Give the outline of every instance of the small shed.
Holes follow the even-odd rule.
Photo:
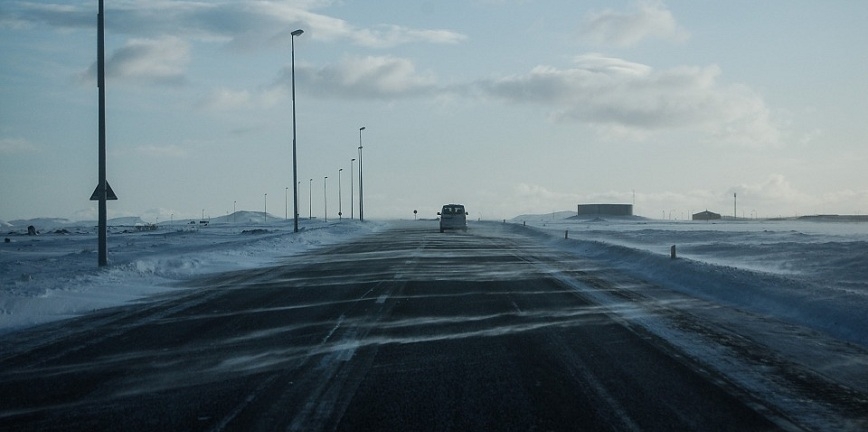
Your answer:
[[[721,220],[721,215],[717,213],[711,212],[705,209],[705,211],[698,213],[692,215],[692,220],[706,220],[704,221],[713,220]]]

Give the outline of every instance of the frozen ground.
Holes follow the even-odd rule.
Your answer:
[[[589,257],[632,276],[690,296],[786,320],[868,347],[868,223],[800,221],[677,222],[640,219],[566,219],[559,215],[517,217],[514,222],[525,223],[548,235],[540,238],[552,246]],[[302,233],[292,234],[292,222],[273,217],[264,222],[261,213],[241,212],[217,219],[205,226],[187,221],[164,222],[155,231],[139,231],[144,224],[138,219],[115,220],[110,228],[109,247],[110,266],[103,270],[96,267],[96,233],[92,223],[73,223],[57,220],[21,221],[1,228],[10,242],[0,245],[0,332],[72,316],[134,300],[175,287],[175,282],[211,272],[254,267],[272,263],[317,246],[340,242],[384,227],[386,223],[359,224],[346,221],[301,220]],[[27,236],[25,223],[35,224],[41,232],[38,236]],[[678,259],[674,261],[669,258],[670,247],[676,244]],[[560,242],[567,231],[571,241]]]
[[[108,240],[109,266],[100,270],[97,265],[97,244],[95,223],[79,223],[50,219],[22,221],[0,226],[3,238],[10,241],[0,243],[0,333],[59,319],[67,318],[103,308],[138,300],[150,295],[177,288],[177,282],[207,273],[261,266],[274,263],[318,246],[342,242],[382,228],[382,223],[359,223],[346,220],[301,220],[299,234],[293,234],[293,221],[270,216],[265,221],[261,212],[240,212],[213,220],[206,226],[188,221],[163,222],[153,232],[136,217],[110,221]],[[26,236],[28,224],[39,229],[39,236]]]
[[[804,425],[817,430],[864,430],[865,415],[842,416],[797,389],[836,398],[856,413],[864,408],[868,375],[868,222],[780,221],[669,222],[635,218],[575,220],[556,215],[517,217],[511,229],[499,232],[535,236],[541,247],[575,255],[560,262],[538,262],[568,286],[573,286],[609,312],[646,329],[779,408]],[[208,226],[178,222],[161,224],[156,231],[143,230],[139,219],[116,221],[109,234],[109,268],[97,268],[95,224],[74,224],[53,220],[27,221],[39,225],[40,235],[26,236],[26,225],[2,226],[9,243],[0,243],[0,333],[142,299],[150,295],[179,288],[178,282],[208,273],[274,264],[317,247],[346,241],[392,226],[392,222],[302,221],[300,234],[293,234],[291,221],[244,212],[212,221]],[[677,259],[670,259],[670,246],[676,245]],[[815,373],[833,380],[838,386],[831,386]]]
[[[844,340],[868,346],[868,223],[800,220],[750,220],[709,222],[689,221],[660,221],[635,218],[601,218],[573,219],[549,215],[521,217],[515,220],[543,230],[552,237],[563,239],[566,233],[571,241],[558,243],[560,247],[603,261],[608,265],[636,277],[694,297],[732,306],[818,330]],[[670,247],[676,246],[677,260],[670,260]]]
[[[590,281],[597,277],[616,283],[617,290],[601,284],[595,291],[576,285],[577,289],[616,315],[655,334],[702,363],[775,406],[809,430],[866,430],[865,397],[868,385],[868,223],[814,220],[746,220],[711,223],[654,221],[636,218],[596,218],[580,220],[545,216],[515,218],[515,222],[527,224],[551,248],[567,251],[591,262],[582,264]],[[849,407],[850,415],[844,415],[819,400],[836,400],[835,406]],[[670,259],[670,246],[676,245],[677,259]],[[563,284],[574,285],[575,281],[565,277]],[[554,276],[563,270],[553,269]]]
[[[548,235],[540,238],[555,247],[595,259],[630,275],[693,297],[775,317],[821,331],[840,339],[868,346],[868,223],[848,222],[798,221],[679,222],[638,219],[571,219],[558,215],[523,216],[515,219]],[[357,224],[350,221],[301,220],[302,233],[294,236],[292,222],[273,217],[264,222],[261,213],[243,212],[213,220],[206,226],[187,221],[163,222],[155,231],[139,231],[144,224],[138,219],[112,220],[109,238],[110,267],[100,270],[96,265],[96,231],[93,223],[72,223],[61,220],[20,221],[2,226],[3,237],[10,241],[0,244],[0,332],[72,316],[134,300],[176,287],[176,282],[207,273],[266,265],[321,245],[341,242],[384,227],[386,223]],[[41,232],[36,236],[26,236],[26,224],[34,224]],[[676,245],[678,260],[669,258],[671,245]],[[571,241],[560,242],[567,231]]]

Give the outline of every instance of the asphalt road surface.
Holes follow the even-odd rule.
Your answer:
[[[475,226],[467,233],[439,233],[434,223],[409,223],[353,242],[292,258],[277,267],[230,273],[194,281],[189,287],[151,301],[7,335],[0,342],[0,430],[336,430],[463,431],[686,430],[755,430],[798,429],[748,393],[682,355],[666,342],[610,314],[560,277],[552,277],[551,264],[564,258],[522,235],[522,227],[497,224]]]

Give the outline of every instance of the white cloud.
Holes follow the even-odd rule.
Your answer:
[[[269,109],[287,98],[290,93],[288,89],[290,84],[287,84],[287,89],[280,86],[262,87],[255,90],[237,90],[225,88],[220,88],[212,90],[197,103],[197,108],[204,110],[213,112],[246,110],[257,109]]]
[[[345,20],[313,12],[306,9],[314,9],[316,5],[305,5],[304,8],[284,3],[264,1],[248,5],[235,19],[241,20],[246,15],[257,22],[256,30],[263,34],[270,34],[269,39],[289,41],[291,31],[297,28],[305,29],[305,36],[315,40],[334,41],[347,40],[356,45],[374,48],[387,48],[412,43],[454,44],[466,40],[466,36],[450,30],[440,29],[419,29],[396,25],[381,25],[370,28],[359,27],[351,24]],[[225,18],[231,20],[237,15],[233,13]],[[253,29],[247,29],[248,33]]]
[[[450,44],[459,43],[466,40],[466,36],[449,30],[436,30],[416,29],[393,25],[389,25],[371,29],[362,29],[351,34],[352,39],[360,45],[377,48],[387,48],[403,44],[424,42],[427,43]]]
[[[39,147],[23,138],[0,138],[0,154],[10,155],[15,154],[30,153],[39,151]]]
[[[305,87],[319,94],[347,98],[374,98],[387,99],[418,96],[431,93],[435,88],[436,79],[430,74],[421,74],[416,71],[414,64],[411,60],[389,56],[370,56],[362,57],[353,56],[343,58],[341,62],[316,69],[308,67],[296,68],[297,78],[306,81]],[[285,69],[279,81],[283,85],[289,85],[292,71]]]
[[[724,197],[730,201],[730,210],[732,203],[733,193],[737,193],[739,206],[739,216],[749,216],[755,209],[761,217],[789,217],[810,214],[864,214],[868,209],[864,205],[868,200],[868,189],[858,190],[846,189],[815,194],[800,190],[792,184],[788,178],[780,174],[772,174],[760,182],[735,186],[727,190]]]
[[[856,191],[851,189],[844,189],[846,190],[835,191],[823,194],[820,198],[818,213],[832,213],[837,212],[849,214],[866,214],[868,211],[867,203],[868,205],[868,189],[860,191]],[[830,212],[829,209],[838,209]]]
[[[253,98],[250,92],[245,90],[234,90],[223,88],[213,90],[213,91],[200,101],[199,106],[204,109],[212,111],[226,111],[242,109],[248,109],[254,106],[253,102]]]
[[[395,25],[384,25],[368,28],[353,25],[345,20],[314,12],[314,10],[328,6],[333,2],[319,1],[284,1],[262,0],[253,2],[225,1],[205,1],[126,0],[106,3],[107,26],[117,33],[153,39],[154,35],[170,34],[207,41],[228,42],[231,46],[241,49],[261,48],[268,42],[289,43],[291,31],[298,28],[305,29],[305,37],[327,41],[347,41],[360,46],[382,48],[411,43],[451,44],[465,40],[466,36],[453,31],[442,29],[418,29]],[[10,4],[9,10],[0,11],[0,25],[12,28],[22,28],[30,25],[45,24],[60,28],[92,28],[95,21],[92,5],[71,6],[45,5],[27,2]]]
[[[609,9],[597,12],[592,12],[586,15],[581,29],[584,37],[594,43],[623,47],[632,46],[645,39],[654,38],[678,42],[682,42],[689,38],[689,33],[678,25],[672,14],[661,2],[653,1],[640,1],[634,5],[630,11],[622,12]]]
[[[798,140],[799,144],[805,145],[810,143],[823,136],[823,131],[818,128],[814,128],[814,129],[803,134]]]
[[[863,206],[868,200],[868,189],[862,191],[849,189],[817,194],[808,193],[797,188],[786,176],[779,174],[772,174],[757,182],[740,184],[723,190],[706,190],[702,189],[686,191],[648,192],[637,192],[636,202],[636,211],[645,216],[668,219],[671,213],[672,219],[681,219],[690,214],[705,210],[709,210],[729,217],[737,210],[739,217],[753,217],[764,218],[791,217],[800,215],[837,213],[842,214],[864,214],[868,209]],[[733,193],[737,194],[737,209],[734,206]]]
[[[788,180],[783,175],[777,174],[771,174],[762,183],[750,184],[744,184],[731,188],[725,193],[730,198],[734,192],[743,199],[747,199],[757,203],[762,203],[765,205],[771,205],[784,208],[799,207],[816,204],[817,199],[794,188]]]
[[[95,26],[95,16],[91,8],[87,9],[71,5],[47,4],[32,2],[5,2],[0,12],[0,28],[22,29],[30,28],[38,23],[42,23],[62,28]]]
[[[551,191],[543,186],[524,183],[521,183],[515,186],[515,195],[523,200],[530,199],[538,200],[542,202],[547,201],[566,200],[574,200],[578,197],[578,195]]]
[[[186,65],[189,60],[189,45],[178,37],[163,37],[159,39],[133,39],[129,41],[120,49],[111,55],[107,62],[107,76],[121,78],[129,78],[165,84],[179,84],[185,81],[184,74]]]
[[[110,55],[106,61],[105,71],[107,79],[116,79],[134,81],[142,83],[165,85],[181,85],[186,83],[185,71],[189,60],[189,44],[178,37],[166,36],[156,39],[131,39],[122,47]],[[85,82],[93,82],[97,76],[97,64],[93,63],[89,69],[79,77]]]
[[[561,69],[549,66],[538,66],[525,75],[513,76],[477,83],[483,92],[489,95],[518,103],[532,102],[552,108],[551,117],[556,121],[582,122],[598,127],[604,134],[631,135],[640,136],[658,131],[678,129],[698,131],[715,141],[748,145],[778,144],[780,133],[762,99],[748,87],[741,85],[727,85],[719,82],[720,70],[717,66],[699,67],[678,67],[658,72],[649,66],[595,54],[577,56],[573,68]]]

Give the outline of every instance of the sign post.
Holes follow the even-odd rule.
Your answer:
[[[117,200],[117,196],[113,192],[106,179],[106,144],[105,121],[105,80],[104,41],[104,0],[99,0],[97,35],[97,62],[99,97],[99,161],[98,184],[90,199],[99,201],[98,221],[98,266],[107,266],[107,200]]]

